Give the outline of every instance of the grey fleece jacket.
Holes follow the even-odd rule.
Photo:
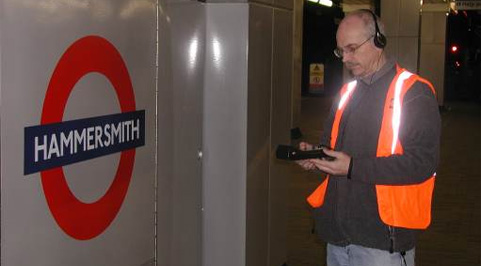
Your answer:
[[[395,63],[389,60],[374,76],[358,81],[356,89],[348,102],[341,121],[335,150],[342,151],[352,156],[352,166],[349,179],[344,176],[334,176],[330,178],[323,206],[314,210],[314,217],[316,221],[316,231],[323,240],[331,244],[342,246],[353,244],[385,250],[392,250],[396,252],[409,250],[415,246],[418,230],[389,227],[381,221],[378,213],[375,188],[375,184],[399,185],[420,183],[426,180],[435,172],[439,160],[440,128],[441,124],[437,101],[428,86],[418,81],[406,94],[403,102],[399,138],[404,150],[404,154],[380,158],[376,157],[377,145],[381,124],[385,99],[390,84],[396,73]],[[331,129],[339,99],[339,95],[335,100],[329,116],[325,124],[321,144],[329,146]]]

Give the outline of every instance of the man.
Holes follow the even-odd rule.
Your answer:
[[[386,43],[382,24],[370,10],[357,10],[347,15],[340,24],[336,36],[338,47],[335,52],[356,79],[344,85],[334,103],[325,125],[321,143],[326,154],[336,158],[332,161],[320,159],[303,160],[297,163],[307,170],[317,169],[328,174],[308,200],[313,207],[317,233],[327,244],[327,266],[343,265],[364,266],[414,265],[416,234],[429,226],[430,220],[431,200],[439,154],[440,128],[440,118],[433,88],[430,83],[387,59],[383,50]],[[314,148],[310,143],[300,143],[300,149],[307,150]]]

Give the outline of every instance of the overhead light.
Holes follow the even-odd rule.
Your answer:
[[[331,0],[309,0],[307,1],[312,2],[322,5],[329,7],[332,7],[333,3]]]
[[[325,6],[332,7],[333,3],[331,0],[319,0],[319,1],[318,3]]]

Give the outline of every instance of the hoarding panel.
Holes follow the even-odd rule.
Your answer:
[[[201,265],[202,251],[201,247],[202,229],[202,204],[201,200],[202,190],[202,180],[201,171],[202,161],[199,155],[202,143],[202,104],[204,80],[205,20],[205,13],[204,4],[196,1],[161,1],[159,7],[159,66],[158,123],[159,127],[158,138],[158,186],[157,241],[158,265],[169,265],[188,266]]]
[[[153,261],[154,253],[155,113],[155,41],[156,1],[57,1],[1,0],[2,14],[0,18],[1,87],[1,205],[2,265],[141,265]],[[46,167],[36,172],[25,172],[25,151],[29,149],[33,150],[34,160],[57,161],[69,155],[78,155],[84,159],[70,163]],[[129,137],[120,133],[135,134],[137,129],[143,133],[144,144],[134,147],[123,146]],[[31,126],[45,131],[43,135],[34,135],[33,142],[25,142],[25,130]],[[113,127],[117,131],[115,145],[120,149],[108,155],[102,153],[102,148],[113,147]],[[142,111],[145,119],[128,120],[124,113]],[[53,123],[68,126],[69,130],[46,128]],[[75,133],[81,139],[74,145]],[[94,117],[108,117],[100,121]],[[123,120],[115,122],[113,116]],[[80,121],[87,121],[87,126]]]

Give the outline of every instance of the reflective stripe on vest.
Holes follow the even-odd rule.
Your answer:
[[[424,229],[430,224],[431,216],[431,207],[432,193],[434,188],[435,174],[423,183],[412,185],[401,185],[394,186],[386,185],[376,185],[376,191],[379,215],[384,223],[391,226],[415,229]],[[416,81],[426,83],[435,94],[434,89],[432,85],[426,80],[405,70],[398,68],[398,72],[392,82],[388,91],[385,103],[382,123],[378,142],[377,153],[377,157],[384,157],[396,154],[403,154],[403,150],[398,138],[402,111],[402,104],[404,96]],[[331,147],[335,147],[337,139],[341,117],[352,94],[355,88],[356,83],[352,82],[343,86],[341,90],[341,98],[335,116],[331,133]],[[312,207],[319,207],[323,204],[329,178],[329,175],[320,186],[309,196],[307,200]]]
[[[331,137],[330,146],[335,147],[337,139],[340,121],[345,108],[346,104],[353,92],[357,84],[357,81],[353,81],[346,84],[341,88],[340,95],[341,95],[337,111],[335,115],[333,126],[331,133]],[[329,180],[329,174],[325,179],[307,199],[308,202],[312,207],[317,208],[323,205],[324,201],[324,197],[327,187]]]

